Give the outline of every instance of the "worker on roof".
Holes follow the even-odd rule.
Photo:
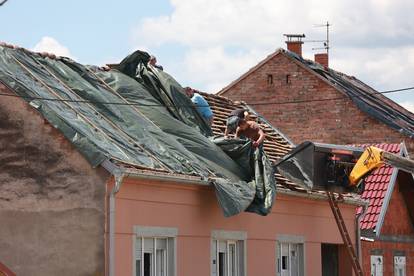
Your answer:
[[[249,138],[252,142],[253,147],[257,147],[261,146],[263,142],[265,137],[265,133],[264,132],[255,121],[246,121],[245,119],[241,119],[237,117],[236,117],[238,121],[237,122],[237,127],[235,136],[238,137],[244,137]]]
[[[203,96],[198,93],[193,89],[189,87],[187,87],[184,89],[187,96],[191,98],[191,100],[196,106],[197,110],[207,122],[210,128],[213,122],[213,113],[208,103],[204,98]]]
[[[236,131],[238,125],[237,124],[239,121],[239,119],[244,119],[245,121],[249,121],[250,119],[250,115],[247,109],[238,109],[234,110],[230,113],[226,123],[226,127],[224,135],[227,137],[229,133],[232,133]]]
[[[160,70],[163,70],[163,67],[162,66],[157,64],[157,60],[155,56],[153,55],[151,55],[149,60],[148,63],[150,65]]]

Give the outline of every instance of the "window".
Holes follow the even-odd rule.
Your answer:
[[[394,275],[397,276],[406,276],[406,257],[404,256],[394,256]]]
[[[300,276],[304,275],[303,270],[303,244],[296,243],[278,242],[277,251],[277,276]]]
[[[291,77],[288,73],[286,76],[285,82],[287,85],[291,84],[291,78],[289,77]]]
[[[322,269],[322,276],[338,276],[339,274],[339,248],[338,244],[330,244],[322,243],[321,246]]]
[[[139,276],[175,276],[175,239],[177,235],[177,230],[173,228],[145,227],[141,227],[135,226],[135,232],[136,236],[135,241],[135,261],[134,268],[135,272],[134,275]]]
[[[212,276],[245,276],[245,246],[246,234],[243,232],[221,231],[213,231],[212,248]]]
[[[277,237],[276,250],[276,275],[281,276],[304,276],[304,243],[305,239],[301,236],[289,235],[280,235],[280,233]]]
[[[267,82],[268,86],[274,85],[273,84],[273,75],[271,74],[267,74]]]
[[[383,257],[379,255],[371,255],[371,276],[382,276],[383,274]]]

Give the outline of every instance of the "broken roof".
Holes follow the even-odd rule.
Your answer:
[[[303,68],[314,74],[327,83],[335,88],[355,103],[359,109],[374,118],[378,120],[399,132],[411,138],[414,138],[414,114],[404,108],[358,79],[356,78],[323,66],[310,60],[305,59],[299,56],[294,53],[280,48],[253,67],[237,79],[217,93],[219,95],[224,95],[229,89],[261,67],[274,57],[280,54],[284,55],[296,63]]]
[[[189,179],[199,178],[205,180],[211,177],[223,178],[238,182],[244,180],[244,171],[217,146],[206,137],[211,134],[211,130],[202,119],[189,99],[182,92],[182,87],[167,73],[151,67],[127,64],[125,68],[118,67],[119,70],[104,70],[95,66],[85,66],[66,58],[57,57],[53,55],[34,53],[21,48],[0,45],[0,80],[11,92],[27,101],[32,107],[36,109],[74,145],[94,167],[103,164],[126,168],[140,172],[169,176],[174,175]],[[284,135],[256,114],[259,123],[266,133],[264,149],[273,162],[288,152],[293,146]],[[227,116],[232,110],[238,107],[249,108],[254,115],[256,113],[244,103],[235,103],[219,96],[204,94],[211,106],[215,115],[213,130],[215,134],[222,134]],[[304,195],[311,194],[316,197],[325,198],[323,192],[308,192],[277,174],[278,190]],[[132,75],[138,74],[139,78],[133,78],[119,71],[126,72],[130,71]],[[347,199],[356,204],[362,203],[350,195]],[[135,52],[140,58],[146,58],[147,53]]]

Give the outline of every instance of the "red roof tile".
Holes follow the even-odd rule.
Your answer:
[[[369,176],[365,180],[365,189],[361,197],[364,199],[369,200],[369,205],[364,216],[362,217],[361,222],[361,229],[364,230],[375,229],[382,207],[383,201],[389,186],[392,174],[394,170],[391,166],[385,165],[380,168],[376,170]],[[375,144],[372,146],[375,146],[386,151],[393,153],[400,153],[400,144]],[[362,208],[357,208],[357,214],[360,214],[362,212]],[[365,145],[357,145],[361,147],[366,147],[371,145],[363,144]]]

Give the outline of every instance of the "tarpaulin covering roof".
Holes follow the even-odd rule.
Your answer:
[[[209,179],[215,185],[223,212],[228,216],[247,210],[264,215],[268,213],[273,203],[275,191],[275,179],[270,165],[270,161],[257,155],[255,175],[250,175],[240,164],[232,159],[218,146],[208,138],[212,133],[210,128],[196,110],[190,99],[184,94],[181,86],[168,74],[146,63],[150,57],[146,52],[137,51],[127,57],[114,70],[103,70],[95,66],[85,66],[67,58],[55,58],[20,49],[0,46],[0,81],[12,91],[27,101],[32,107],[36,109],[74,145],[94,167],[108,159],[117,164],[166,173],[199,176],[205,180]],[[265,190],[266,194],[261,194],[259,203],[257,193]]]

